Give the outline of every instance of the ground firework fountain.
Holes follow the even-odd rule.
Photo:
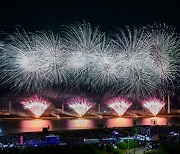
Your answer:
[[[144,108],[145,107],[146,108],[155,116],[157,115],[165,104],[164,102],[156,98],[150,98],[142,102]]]
[[[50,103],[41,98],[37,96],[35,96],[33,97],[21,102],[21,104],[25,107],[23,108],[28,109],[36,116],[34,117],[39,118],[45,111],[50,105]]]
[[[79,117],[81,117],[86,114],[86,113],[93,105],[93,103],[88,100],[89,99],[83,98],[78,97],[76,98],[70,99],[68,102],[70,108],[71,108],[77,113]]]
[[[116,113],[120,116],[122,116],[131,105],[131,103],[127,100],[123,98],[119,97],[117,97],[110,99],[107,103],[107,105],[115,111],[116,111]]]

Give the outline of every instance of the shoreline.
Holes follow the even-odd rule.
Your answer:
[[[77,117],[67,117],[63,116],[58,118],[56,117],[42,117],[38,119],[43,120],[49,120],[60,119],[58,120],[63,119],[102,119],[111,118],[109,119],[116,118],[131,118],[135,119],[142,118],[165,118],[176,117],[180,117],[180,114],[176,115],[177,114],[168,114],[164,115],[160,115],[156,116],[150,115],[138,115],[140,116],[136,115],[135,116],[129,115],[127,115],[120,117],[112,115],[114,116],[106,116],[108,115],[104,116],[85,116],[81,118]],[[3,117],[5,118],[0,118],[0,120],[33,120],[34,118],[34,120],[37,118],[29,117]]]
[[[155,117],[150,115],[145,115],[147,116],[122,116],[122,119],[126,120],[126,118],[130,120],[131,122],[130,124],[124,125],[117,125],[117,126],[113,124],[107,125],[104,122],[104,121],[113,119],[112,120],[118,122],[115,120],[119,120],[118,118],[120,117],[116,116],[103,116],[100,118],[97,117],[99,116],[86,116],[82,118],[74,117],[59,117],[61,118],[53,117],[41,117],[40,119],[36,119],[32,117],[26,117],[4,118],[0,118],[0,122],[4,123],[6,126],[6,121],[7,123],[16,122],[21,122],[26,121],[26,123],[27,125],[30,121],[31,124],[35,124],[32,128],[27,128],[24,125],[23,128],[25,127],[25,129],[21,130],[19,126],[19,125],[15,127],[13,131],[5,130],[6,127],[2,129],[4,129],[3,134],[17,133],[36,132],[43,132],[43,128],[47,128],[49,122],[55,123],[59,122],[58,123],[62,120],[62,122],[65,121],[65,122],[68,121],[73,124],[75,123],[73,122],[81,122],[79,123],[85,122],[85,123],[89,121],[95,121],[93,127],[86,126],[78,127],[67,127],[66,125],[61,127],[62,126],[54,126],[52,127],[50,126],[51,129],[48,130],[48,132],[64,130],[75,130],[94,129],[111,128],[115,128],[113,127],[120,128],[130,128],[133,126],[141,127],[148,126],[163,126],[167,127],[176,126],[180,127],[179,122],[177,125],[172,123],[169,123],[168,120],[169,117],[176,117],[178,121],[180,117],[180,115],[159,115]],[[167,123],[159,123],[153,124],[153,120],[159,120],[156,118],[160,118],[166,119]],[[144,119],[145,119],[146,117],[149,122],[147,124],[143,123],[145,124],[138,123],[139,119],[140,121]],[[42,122],[46,122],[48,124],[43,124],[41,127]],[[38,128],[39,129],[33,129],[36,128],[36,124]],[[136,123],[136,119],[137,121],[137,126]],[[40,124],[39,126],[38,124],[39,122]],[[35,123],[31,123],[33,122],[35,122]],[[135,121],[135,126],[134,124]]]

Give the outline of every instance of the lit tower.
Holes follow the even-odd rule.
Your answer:
[[[64,111],[64,103],[62,103],[62,111]]]
[[[101,107],[99,103],[98,105],[98,111],[100,114],[101,110],[100,112],[100,107]]]
[[[170,96],[168,92],[168,114],[170,114]]]
[[[9,114],[11,114],[12,108],[12,104],[10,100],[9,102]]]
[[[166,103],[164,93],[163,96],[163,102],[165,102],[165,105],[163,107],[163,112],[165,109]]]

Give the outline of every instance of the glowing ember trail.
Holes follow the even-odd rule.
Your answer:
[[[35,96],[33,97],[28,99],[20,103],[25,107],[23,108],[28,109],[34,114],[36,118],[39,118],[45,111],[50,105],[52,103],[50,103],[39,97]]]
[[[70,99],[68,102],[70,108],[71,108],[80,116],[78,117],[82,117],[85,113],[86,115],[86,113],[93,105],[93,103],[88,100],[89,99],[83,98],[78,97],[76,98]]]
[[[131,105],[133,103],[131,103],[127,100],[123,98],[119,97],[115,97],[115,98],[110,99],[106,104],[115,111],[116,111],[116,113],[120,116],[122,116]]]
[[[157,115],[165,104],[166,103],[162,101],[157,99],[158,98],[151,98],[149,99],[148,99],[142,102],[144,108],[145,107],[146,108],[155,116]]]

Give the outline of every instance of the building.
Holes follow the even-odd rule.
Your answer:
[[[48,136],[46,136],[45,141],[39,140],[30,140],[27,142],[27,146],[32,146],[36,147],[39,146],[54,145],[60,145],[60,138],[57,134],[57,136],[55,136],[52,134]]]

